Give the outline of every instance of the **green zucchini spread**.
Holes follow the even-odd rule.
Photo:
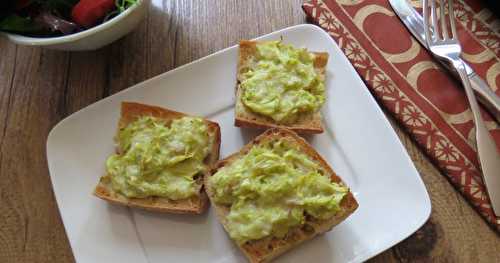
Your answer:
[[[317,111],[321,107],[325,100],[325,90],[324,81],[321,76],[315,71],[313,63],[315,55],[309,52],[305,49],[294,48],[293,46],[284,44],[280,41],[272,41],[260,43],[256,45],[257,53],[253,62],[249,63],[249,69],[244,74],[240,86],[242,90],[242,94],[241,99],[244,105],[254,112],[271,118],[278,123],[291,123],[297,120],[298,116],[302,113],[308,113]]]
[[[195,176],[204,170],[204,160],[210,151],[210,135],[206,124],[201,118],[185,117],[173,120],[168,126],[163,119],[146,116],[136,120],[119,131],[117,138],[120,153],[111,155],[107,160],[106,166],[113,190],[128,197],[143,198],[150,196],[166,197],[172,200],[186,199],[199,193],[200,185],[195,182]]]
[[[305,213],[317,219],[328,219],[335,215],[340,209],[340,203],[349,190],[345,186],[332,182],[318,163],[285,140],[277,140],[254,146],[243,156],[226,166],[218,170],[210,179],[210,186],[214,200],[217,204],[229,206],[230,211],[226,218],[228,231],[231,237],[240,244],[250,240],[256,240],[269,236],[282,237],[293,227],[302,225],[305,221]]]

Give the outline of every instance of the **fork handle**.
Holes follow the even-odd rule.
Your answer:
[[[475,127],[475,135],[476,139],[478,156],[483,176],[483,180],[492,204],[493,211],[498,216],[500,216],[500,156],[495,142],[491,136],[482,118],[479,106],[475,96],[474,95],[469,79],[466,73],[464,62],[458,60],[454,60],[453,63],[461,79],[473,114]]]
[[[473,114],[474,119],[474,123],[478,124],[481,123],[485,126],[480,114],[480,109],[476,98],[474,94],[470,80],[466,73],[465,66],[463,62],[464,61],[454,61],[453,63],[455,67],[463,85]]]

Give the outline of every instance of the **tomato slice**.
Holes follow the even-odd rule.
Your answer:
[[[115,4],[115,0],[81,0],[72,8],[72,18],[74,22],[83,27],[91,27],[95,25],[111,11],[116,8]]]

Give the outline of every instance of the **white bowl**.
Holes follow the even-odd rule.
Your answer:
[[[150,0],[139,0],[136,4],[126,10],[122,13],[108,21],[99,25],[78,33],[57,37],[29,37],[11,33],[1,33],[13,42],[20,45],[33,46],[38,46],[50,49],[72,51],[94,50],[102,47],[124,36],[136,27],[145,15]]]

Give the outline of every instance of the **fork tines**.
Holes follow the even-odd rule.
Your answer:
[[[453,0],[423,0],[423,7],[424,27],[429,29],[434,34],[430,35],[426,34],[427,38],[432,41],[437,42],[452,38],[456,38],[457,36],[455,26],[453,7]],[[438,7],[439,9],[439,18],[438,15]],[[428,22],[430,17],[430,23]],[[430,31],[426,30],[426,32],[426,33]],[[449,34],[451,31],[451,37]]]

